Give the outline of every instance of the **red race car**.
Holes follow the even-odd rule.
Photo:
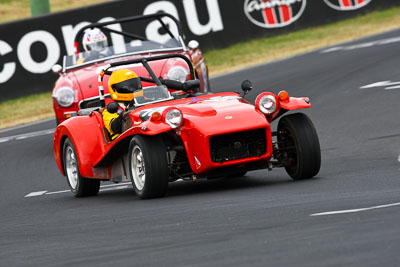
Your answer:
[[[195,73],[190,60],[185,56],[178,53],[111,63],[101,71],[98,78],[101,107],[80,110],[77,116],[63,122],[57,127],[53,138],[55,158],[61,173],[66,176],[72,193],[77,197],[96,195],[99,191],[100,181],[109,181],[114,182],[131,181],[136,192],[141,199],[161,197],[167,193],[168,183],[178,180],[191,180],[224,177],[243,176],[247,171],[283,167],[293,179],[305,179],[313,177],[319,172],[321,161],[319,140],[312,122],[304,113],[298,113],[282,116],[287,111],[311,107],[307,97],[298,98],[290,97],[286,91],[281,91],[278,95],[268,92],[259,93],[254,106],[243,98],[251,90],[251,83],[247,81],[242,82],[243,96],[233,92],[211,94],[199,91],[200,81],[195,78]],[[149,86],[143,87],[141,96],[134,98],[134,104],[128,114],[132,126],[112,141],[101,116],[105,106],[103,87],[104,78],[124,66],[133,64],[142,67],[140,79]],[[191,79],[184,82],[166,79],[160,79],[151,67],[152,63],[172,59],[180,59],[187,63]],[[272,133],[270,123],[281,116],[276,131]],[[172,95],[169,90],[174,90]]]
[[[129,17],[101,23],[91,24],[80,29],[75,38],[75,55],[64,56],[63,67],[56,65],[52,70],[60,75],[53,90],[53,106],[58,124],[75,115],[79,109],[83,109],[100,105],[97,89],[97,76],[102,68],[109,63],[126,59],[134,59],[144,57],[174,53],[179,53],[188,57],[193,65],[197,76],[200,80],[200,92],[209,92],[209,80],[207,67],[197,41],[192,40],[186,45],[179,21],[169,14],[162,13]],[[161,61],[155,62],[152,67],[157,76],[166,79],[171,79],[183,82],[189,78],[189,69],[182,59],[172,58]],[[127,66],[135,71],[136,66]],[[109,97],[107,88],[105,97]],[[113,46],[108,46],[112,39]],[[150,36],[151,40],[142,36]],[[123,31],[130,28],[131,32]]]

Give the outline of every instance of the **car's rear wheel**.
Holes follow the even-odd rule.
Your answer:
[[[166,194],[168,186],[168,177],[169,173],[165,146],[161,137],[159,136],[136,136],[131,139],[129,150],[129,169],[128,173],[136,193],[142,199],[162,197]]]
[[[79,163],[76,154],[75,149],[71,140],[67,138],[64,143],[63,149],[63,153],[64,169],[68,184],[72,193],[77,197],[93,196],[98,194],[100,186],[100,180],[94,179],[85,178],[80,175],[79,167]]]
[[[304,113],[296,113],[294,114],[288,115],[281,118],[278,124],[278,145],[280,153],[282,157],[281,160],[287,172],[293,179],[297,180],[311,178],[318,174],[321,164],[321,156],[319,140],[313,124],[309,118]]]

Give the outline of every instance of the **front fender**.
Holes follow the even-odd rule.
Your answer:
[[[276,112],[271,115],[267,116],[268,120],[268,121],[272,122],[273,121],[287,112],[287,111],[292,110],[302,109],[311,107],[311,105],[308,97],[290,97],[286,100],[279,100],[279,105],[278,103],[279,108]]]
[[[280,106],[282,109],[289,110],[294,110],[299,109],[310,108],[311,106],[310,102],[308,97],[288,97],[290,98],[284,101],[280,101]]]
[[[135,133],[146,135],[155,135],[166,132],[172,130],[172,127],[166,123],[164,122],[158,122],[146,121],[135,127]]]
[[[102,131],[103,122],[101,116],[98,112],[94,112],[91,116],[82,116],[74,117],[61,123],[56,129],[53,138],[54,154],[57,165],[63,175],[65,175],[63,167],[62,149],[65,139],[68,138],[72,140],[79,164],[79,168],[80,174],[84,177],[93,177],[92,165],[94,161],[105,153],[104,138]]]
[[[109,143],[104,145],[104,149],[102,154],[93,161],[91,166],[95,168],[107,168],[124,153],[127,152],[127,148],[129,147],[129,143],[132,137],[136,135],[145,135],[152,136],[168,132],[172,130],[171,126],[163,122],[159,122],[145,121],[147,122],[137,123],[133,122],[134,126],[130,128],[117,137],[116,139]]]

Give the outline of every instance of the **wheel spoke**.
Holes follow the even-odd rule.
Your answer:
[[[68,146],[66,150],[66,174],[71,187],[74,189],[76,189],[78,184],[78,170],[76,158],[72,147],[70,146]]]
[[[132,157],[131,168],[133,180],[135,186],[138,190],[142,190],[144,188],[146,175],[145,174],[145,165],[142,152],[139,146],[135,146],[132,151]]]

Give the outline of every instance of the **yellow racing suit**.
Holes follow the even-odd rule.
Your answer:
[[[112,124],[115,119],[118,119],[119,115],[118,113],[109,113],[106,108],[102,113],[104,124],[106,128],[110,134],[111,138],[111,140],[113,140],[118,137],[121,133],[119,129],[115,129],[115,127],[112,127]]]

